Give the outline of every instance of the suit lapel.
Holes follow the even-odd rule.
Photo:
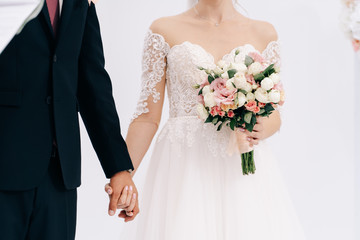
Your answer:
[[[50,32],[53,38],[55,37],[53,29],[51,23],[49,13],[46,2],[45,1],[42,11],[42,13],[45,19],[46,24],[47,24],[48,29]]]

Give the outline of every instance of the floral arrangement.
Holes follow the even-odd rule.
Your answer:
[[[277,106],[284,104],[284,93],[282,85],[280,81],[279,68],[273,64],[267,65],[262,55],[257,52],[251,52],[243,59],[239,56],[239,51],[235,51],[234,61],[228,62],[221,60],[213,69],[198,68],[206,73],[206,78],[198,85],[194,87],[198,90],[199,103],[197,109],[199,116],[207,123],[211,123],[218,126],[216,130],[220,131],[222,127],[227,126],[234,130],[241,128],[252,132],[258,117],[267,117],[275,110]],[[243,175],[255,174],[254,151],[246,153],[241,154]]]
[[[359,52],[360,48],[360,0],[342,0],[343,6],[344,6],[343,11],[341,15],[341,22],[342,28],[349,39],[351,39],[355,52]]]

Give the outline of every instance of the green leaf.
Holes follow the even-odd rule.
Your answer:
[[[271,74],[276,72],[274,68],[274,64],[272,64],[266,68],[263,72],[263,74],[265,77],[269,77]]]
[[[247,92],[245,90],[241,89],[238,91],[242,93],[245,95],[247,95]]]
[[[220,131],[222,128],[226,123],[226,121],[223,122],[218,126],[217,131]]]
[[[208,75],[208,80],[210,84],[216,79],[211,75]]]
[[[254,79],[257,83],[258,82],[262,81],[265,77],[266,76],[262,73],[260,73],[255,75],[254,74]]]
[[[203,87],[201,90],[200,88],[198,95],[202,95],[203,91]]]
[[[232,82],[233,87],[236,88],[237,88],[234,82]]]
[[[266,112],[271,112],[275,110],[271,103],[267,103],[269,104],[266,104],[264,108],[265,108]]]
[[[228,73],[229,79],[233,78],[237,72],[237,70],[235,69],[230,69],[232,70],[228,70]]]
[[[215,125],[219,122],[220,118],[219,120],[219,116],[217,116],[213,118],[212,123]]]
[[[206,118],[205,123],[211,123],[212,122],[214,117],[211,115],[209,115],[207,119]]]
[[[254,59],[247,55],[245,58],[245,64],[248,68],[253,62],[254,64]]]
[[[247,126],[245,128],[250,132],[252,132],[255,125],[249,124],[244,125]]]
[[[260,113],[259,111],[258,115],[261,115],[265,113],[267,111],[264,109],[260,109]]]
[[[251,122],[251,121],[253,114],[252,112],[248,112],[244,115],[244,119],[245,123],[250,124]]]
[[[234,132],[236,124],[236,120],[234,119],[233,118],[230,122],[230,127]]]

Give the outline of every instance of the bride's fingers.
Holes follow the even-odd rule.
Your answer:
[[[132,199],[134,193],[133,190],[132,186],[130,186],[130,189],[127,196],[125,204],[125,208],[128,208],[130,206]]]
[[[127,201],[128,194],[131,188],[131,192],[132,191],[132,187],[126,186],[123,190],[121,195],[118,201],[118,205],[117,208],[120,209],[124,209],[126,206],[127,208],[126,203],[126,199]]]
[[[135,193],[133,193],[130,205],[128,205],[130,206],[124,209],[126,211],[128,216],[132,216],[133,215],[132,212],[134,209],[136,204],[137,198],[137,194]],[[127,213],[131,213],[131,215],[130,215]]]

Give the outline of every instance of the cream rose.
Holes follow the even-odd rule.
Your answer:
[[[198,104],[197,107],[197,111],[199,116],[202,120],[206,120],[208,118],[209,114],[205,108],[202,104]]]
[[[222,75],[221,73],[221,78],[226,79],[230,78],[229,77],[228,73],[226,70]]]
[[[279,83],[280,81],[280,75],[278,73],[274,73],[270,75],[270,79],[272,80],[275,85]]]
[[[249,92],[249,94],[248,92],[246,96],[247,100],[247,101],[251,101],[255,100],[255,95],[253,93]]]
[[[202,90],[202,95],[204,96],[209,93],[211,92],[210,85],[206,85]]]
[[[233,79],[231,79],[227,81],[226,84],[226,88],[230,90],[233,90],[237,88],[234,87],[234,83]]]
[[[237,73],[243,73],[247,71],[247,68],[245,64],[243,63],[232,63],[231,66],[231,68],[235,69],[239,72]]]
[[[244,74],[243,73],[239,74],[241,73],[237,73],[234,78],[234,84],[235,84],[237,88],[243,89],[246,88],[247,79],[246,78]]]
[[[252,63],[249,67],[248,72],[248,73],[254,75],[259,74],[262,70],[263,72],[263,67],[261,63],[257,62]]]
[[[266,90],[269,90],[273,88],[274,87],[274,83],[270,78],[266,78],[262,80],[261,83],[261,87]]]
[[[237,107],[241,107],[246,103],[247,99],[245,95],[241,92],[238,92],[236,97],[236,101]]]
[[[266,90],[262,88],[258,88],[255,92],[255,98],[260,102],[265,103],[269,103],[269,96]]]
[[[225,61],[224,60],[220,60],[217,64],[217,66],[221,68],[222,69],[227,68],[227,65]]]
[[[210,107],[214,107],[216,104],[216,102],[214,97],[214,93],[210,92],[204,95],[204,101],[206,106],[212,108]]]
[[[280,102],[281,98],[281,94],[279,90],[272,90],[269,94],[269,101],[273,103],[277,103]]]
[[[242,89],[245,90],[247,92],[251,92],[252,90],[252,84],[251,84],[248,82],[246,82],[245,87]]]
[[[221,68],[217,66],[213,71],[216,75],[220,75],[224,73],[224,72]]]

